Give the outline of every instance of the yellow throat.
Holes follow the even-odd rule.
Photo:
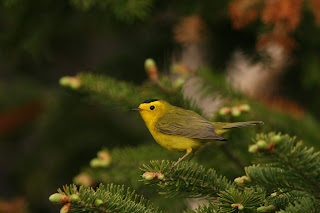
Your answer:
[[[148,100],[140,104],[138,109],[140,109],[139,112],[149,130],[153,129],[154,127],[155,122],[157,122],[159,118],[161,118],[166,112],[170,111],[170,108],[173,107],[173,106],[166,102],[166,101],[154,99],[150,99],[152,100]]]

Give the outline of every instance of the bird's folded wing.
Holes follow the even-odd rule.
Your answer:
[[[156,122],[156,126],[157,130],[165,134],[181,136],[190,138],[201,139],[206,139],[225,140],[223,137],[214,132],[214,127],[211,123],[200,117],[197,117],[192,115],[188,115],[168,113],[162,117]]]

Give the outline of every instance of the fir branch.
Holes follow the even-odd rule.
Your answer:
[[[103,104],[117,104],[119,107],[127,109],[138,106],[143,100],[150,99],[150,97],[154,97],[159,98],[163,97],[161,93],[159,93],[155,90],[150,87],[146,86],[137,86],[131,83],[117,80],[113,78],[107,76],[97,75],[89,73],[80,73],[76,76],[81,82],[81,89],[90,93],[91,98],[96,101]]]
[[[214,213],[218,212],[218,206],[214,203],[211,202],[207,205],[199,205],[197,209],[193,210],[187,209],[187,210],[183,212],[186,213]]]
[[[144,165],[142,169],[143,171],[148,172],[159,173],[164,175],[164,179],[160,180],[156,178],[149,180],[144,179],[146,184],[154,185],[158,185],[161,194],[165,194],[168,196],[191,197],[217,197],[217,194],[221,192],[235,187],[235,185],[222,176],[217,174],[215,170],[211,169],[206,170],[202,165],[194,164],[186,162],[182,162],[172,169],[174,162],[166,161],[151,161],[149,165]]]
[[[259,166],[251,166],[246,168],[246,173],[250,178],[253,183],[267,188],[270,190],[277,190],[278,188],[304,191],[304,190],[300,184],[304,181],[298,175],[292,172],[285,170],[281,168],[268,166],[263,166],[257,165]]]
[[[288,166],[288,162],[289,163],[296,168],[293,169],[301,171],[301,173],[309,174],[318,177],[320,173],[320,152],[315,152],[313,148],[308,148],[303,145],[302,141],[297,142],[296,137],[290,137],[287,135],[276,134],[272,132],[268,134],[258,134],[255,141],[263,140],[268,142],[269,147],[265,150],[267,152],[258,152],[260,156],[266,159],[268,163],[274,163],[281,166],[286,167]],[[268,152],[268,148],[274,148],[272,152]]]
[[[136,195],[134,191],[130,191],[130,188],[125,189],[124,186],[109,184],[105,186],[101,184],[96,190],[89,188],[85,188],[81,185],[79,189],[76,185],[64,186],[63,189],[64,190],[58,189],[58,193],[54,194],[50,196],[49,200],[57,204],[62,203],[67,203],[63,208],[67,207],[67,212],[85,212],[83,211],[92,212],[149,212],[159,212],[158,208],[155,208],[146,200],[142,196]]]
[[[132,22],[135,19],[141,20],[145,19],[148,15],[152,5],[152,0],[119,0],[117,1],[110,1],[112,2],[111,7],[114,14],[119,20],[123,20],[128,22]]]
[[[220,193],[216,201],[210,202],[208,206],[204,205],[200,206],[194,211],[189,210],[187,213],[193,213],[197,212],[200,213],[211,212],[215,213],[217,212],[221,213],[230,212],[256,212],[256,209],[263,203],[264,195],[264,191],[260,190],[257,190],[253,188],[246,188],[245,190],[241,191],[237,189],[232,188],[232,189],[227,190]]]
[[[123,184],[128,184],[133,187],[137,190],[141,187],[142,183],[138,181],[140,172],[137,168],[150,161],[150,159],[160,160],[161,159],[169,159],[173,160],[179,157],[169,152],[151,143],[149,144],[144,144],[134,147],[127,147],[115,148],[111,150],[103,149],[97,154],[104,152],[109,154],[111,163],[105,166],[102,164],[97,164],[93,163],[94,159],[90,161],[90,167],[84,168],[82,171],[82,173],[88,174],[95,183],[109,183],[111,182]],[[85,184],[80,182],[74,182],[77,184]]]
[[[219,210],[218,212],[236,212],[244,210],[252,211],[259,207],[263,201],[264,194],[262,190],[257,190],[253,188],[246,188],[242,191],[241,191],[237,189],[231,189],[224,191],[220,193],[218,199],[218,200],[222,203],[218,204]]]
[[[105,1],[97,0],[69,0],[71,4],[72,5],[76,8],[85,11],[95,8],[98,8],[102,10],[110,10],[115,17],[120,20],[128,22],[132,22],[135,20],[141,20],[145,19],[148,15],[150,11],[150,9],[152,5],[152,0],[120,0],[116,1],[104,0]]]
[[[310,195],[305,192],[298,191],[292,190],[294,191],[287,192],[285,193],[280,191],[278,192],[273,193],[268,197],[266,198],[265,203],[266,206],[272,205],[276,207],[275,208],[279,210],[284,209],[290,204],[294,204],[295,202],[300,200],[306,197],[309,197],[310,199]]]
[[[320,193],[320,188],[317,183],[320,175],[320,152],[315,152],[313,148],[306,148],[301,141],[297,142],[295,137],[290,138],[288,135],[283,135],[272,133],[267,134],[258,134],[255,140],[257,142],[248,149],[255,154],[256,152],[260,159],[261,166],[256,166],[255,168],[251,167],[249,176],[260,180],[260,184],[267,184],[267,182],[271,183],[275,181],[281,181],[281,176],[287,179],[287,184],[283,181],[278,183],[282,186],[296,189],[297,190],[306,190],[317,195]],[[268,178],[264,182],[262,179],[262,169],[256,167],[266,167],[275,175],[280,175],[279,177],[268,175]],[[261,173],[257,174],[254,170]],[[271,167],[277,168],[273,170]],[[267,175],[268,171],[264,173]],[[301,188],[294,188],[298,186]]]
[[[283,210],[278,211],[278,213],[299,213],[304,212],[313,213],[317,213],[319,212],[320,204],[319,200],[317,200],[311,197],[305,197],[295,201],[294,204],[291,203]]]

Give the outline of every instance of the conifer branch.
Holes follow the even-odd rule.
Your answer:
[[[277,187],[277,185],[284,188],[303,191],[305,190],[313,194],[318,195],[320,192],[320,188],[317,183],[320,173],[320,152],[314,152],[314,149],[305,147],[301,142],[297,142],[295,137],[291,138],[287,135],[281,136],[280,134],[270,133],[267,135],[263,134],[257,135],[256,144],[249,147],[249,152],[257,153],[260,158],[261,165],[246,168],[247,175],[255,182],[261,185],[270,187],[271,186]]]
[[[278,213],[300,213],[302,212],[315,213],[319,212],[320,207],[320,203],[319,200],[317,200],[311,197],[304,197],[298,200],[298,198],[294,203],[290,203],[285,209],[278,211]]]
[[[237,189],[231,189],[224,191],[219,194],[218,201],[220,201],[220,204],[218,204],[219,210],[218,212],[237,212],[238,210],[242,211],[243,210],[252,211],[256,209],[263,203],[264,193],[265,192],[260,189],[257,190],[253,188],[246,188],[242,191],[241,191]]]
[[[120,1],[109,1],[93,0],[89,1],[85,0],[70,0],[71,5],[80,10],[86,11],[94,8],[98,8],[101,10],[108,10],[108,13],[112,13],[117,19],[128,22],[131,22],[135,20],[141,20],[145,19],[148,15],[151,7],[152,5],[152,1],[150,0],[136,0],[132,1],[128,0]]]
[[[295,173],[276,167],[272,167],[272,165],[268,166],[269,165],[263,166],[257,165],[259,166],[251,166],[246,168],[246,172],[247,174],[254,183],[263,186],[267,187],[270,190],[277,190],[278,188],[294,190],[304,191],[304,188],[302,188],[301,183],[303,183],[303,181],[300,176],[299,176]]]
[[[311,198],[311,196],[305,192],[297,191],[294,190],[289,192],[281,192],[281,189],[279,192],[275,192],[268,196],[265,201],[265,205],[268,206],[270,205],[275,206],[276,209],[285,209],[289,204],[293,204],[297,201],[299,201],[304,198]]]
[[[197,209],[193,210],[188,209],[184,212],[187,213],[215,213],[219,211],[217,210],[219,210],[217,205],[211,202],[207,205],[199,205]]]
[[[126,109],[138,106],[142,100],[150,99],[152,97],[162,98],[163,96],[162,94],[153,89],[148,88],[148,85],[137,86],[131,83],[114,79],[114,78],[106,76],[92,74],[90,73],[80,73],[76,76],[81,82],[81,89],[90,93],[90,98],[103,104],[116,104],[122,108],[128,107]]]
[[[129,184],[137,189],[144,185],[143,183],[138,181],[140,173],[139,169],[143,164],[149,162],[151,158],[157,160],[164,159],[169,159],[174,160],[176,155],[172,155],[172,153],[164,151],[162,148],[151,143],[149,144],[144,144],[134,147],[115,148],[111,150],[103,149],[97,153],[98,157],[91,160],[90,163],[90,167],[83,168],[81,174],[85,174],[89,176],[91,180],[92,184],[97,183],[109,183],[111,182],[125,184],[125,185]],[[110,157],[107,160],[99,159],[99,155],[102,153],[104,153]],[[79,185],[85,185],[85,182],[82,182],[82,180],[78,181],[78,178],[75,178],[75,183]]]
[[[164,178],[162,180],[158,178],[150,178],[149,180],[145,178],[144,180],[146,184],[154,185],[158,185],[161,194],[165,194],[168,196],[191,197],[217,197],[220,192],[233,188],[235,188],[235,185],[222,176],[217,174],[215,170],[211,169],[206,170],[202,165],[194,164],[186,162],[182,162],[178,164],[175,168],[171,168],[175,162],[165,161],[151,161],[149,165],[144,165],[142,169],[144,172],[154,174],[163,174]]]
[[[158,208],[154,208],[143,196],[136,195],[134,191],[130,191],[130,188],[125,189],[124,186],[109,184],[105,186],[101,184],[96,190],[89,188],[85,188],[81,185],[79,189],[76,185],[64,186],[63,189],[64,190],[58,189],[58,193],[51,195],[49,199],[52,202],[57,204],[66,203],[62,208],[63,212],[85,212],[83,211],[92,212],[139,212],[143,213],[160,212]]]

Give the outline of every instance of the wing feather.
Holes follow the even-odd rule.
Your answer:
[[[212,124],[201,117],[191,115],[181,114],[168,113],[160,118],[156,123],[157,130],[165,134],[174,135],[191,138],[200,139],[206,139],[225,140],[223,137],[214,132],[214,127]]]

